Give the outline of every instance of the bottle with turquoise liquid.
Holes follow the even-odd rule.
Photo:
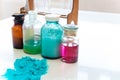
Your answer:
[[[23,49],[25,53],[32,54],[36,54],[41,53],[41,45],[40,36],[40,32],[39,32],[41,25],[40,27],[41,22],[37,20],[37,13],[34,11],[30,11],[29,10],[28,15],[25,16],[25,18],[23,28]]]
[[[45,16],[46,20],[46,23],[42,26],[41,31],[41,44],[42,50],[41,55],[45,58],[52,59],[56,59],[61,57],[60,54],[60,45],[62,40],[63,30],[62,26],[59,24],[59,15],[51,14],[49,14]]]

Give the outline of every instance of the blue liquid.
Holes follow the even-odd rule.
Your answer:
[[[42,56],[49,58],[59,58],[60,56],[60,50],[59,52],[61,40],[57,39],[47,38],[43,38],[42,41]]]
[[[56,22],[48,22],[42,27],[41,32],[41,41],[42,45],[41,43],[42,47],[42,50],[41,55],[46,58],[54,59],[62,57],[60,55],[60,46],[62,38],[63,33],[63,29],[62,29],[61,25],[58,24],[58,21],[54,21]]]

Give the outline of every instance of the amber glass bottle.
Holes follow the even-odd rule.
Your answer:
[[[15,17],[14,18],[14,24],[12,28],[12,35],[13,43],[13,47],[17,49],[22,49],[23,47],[23,36],[22,27],[24,20],[23,16],[24,18],[24,14],[15,14],[11,16]]]

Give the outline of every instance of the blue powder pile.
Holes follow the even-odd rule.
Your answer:
[[[28,57],[23,57],[20,59],[16,59],[16,61],[14,63],[14,69],[7,69],[6,73],[3,75],[9,80],[41,80],[41,76],[47,73],[48,68],[47,61],[46,59],[39,60]]]

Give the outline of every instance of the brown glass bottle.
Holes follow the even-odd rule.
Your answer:
[[[24,14],[15,14],[11,16],[15,17],[14,20],[14,26],[12,28],[12,35],[13,43],[13,47],[17,49],[22,49],[23,47],[23,36],[22,27],[24,20],[23,16],[24,18]]]

